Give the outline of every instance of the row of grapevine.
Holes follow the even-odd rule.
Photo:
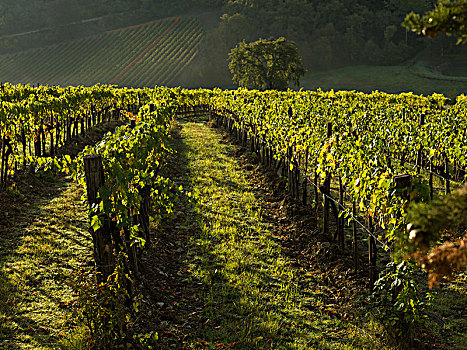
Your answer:
[[[52,155],[59,144],[96,123],[110,110],[134,110],[151,99],[153,111],[148,113],[148,106],[140,110],[141,124],[132,131],[122,128],[95,147],[87,149],[83,154],[97,153],[108,156],[110,160],[104,160],[104,170],[113,184],[105,195],[101,193],[100,211],[104,207],[126,228],[140,204],[139,189],[148,187],[154,176],[166,149],[164,139],[175,113],[190,115],[194,105],[211,106],[219,119],[244,142],[249,138],[252,150],[258,152],[265,164],[276,166],[289,180],[289,188],[294,196],[302,196],[305,204],[313,191],[315,206],[324,198],[324,231],[330,234],[327,215],[331,206],[337,222],[336,236],[344,246],[344,218],[355,223],[360,215],[368,217],[368,225],[364,230],[374,250],[377,243],[389,250],[396,234],[404,231],[404,220],[407,201],[449,192],[451,183],[465,182],[467,165],[467,101],[464,96],[459,97],[455,106],[446,106],[444,97],[440,95],[426,97],[409,94],[391,95],[377,92],[370,94],[350,92],[304,92],[250,91],[241,89],[234,91],[188,90],[163,88],[131,90],[96,86],[92,88],[55,88],[4,85],[2,95],[1,117],[2,129],[2,180],[7,178],[4,168],[11,169],[13,164],[24,162],[31,158],[35,161],[46,153]],[[41,158],[40,164],[64,165],[56,158]],[[28,144],[34,146],[35,159],[30,157],[33,152]],[[401,176],[410,182],[400,185]],[[121,203],[131,203],[131,210]],[[45,148],[47,138],[50,151]],[[434,184],[434,177],[438,178],[438,185]],[[428,188],[429,195],[422,191]]]
[[[235,127],[253,134],[264,146],[269,148],[276,159],[286,162],[291,171],[300,169],[304,177],[313,181],[316,175],[322,180],[329,179],[331,173],[340,181],[347,197],[355,199],[360,210],[369,213],[377,226],[383,228],[386,235],[378,237],[381,241],[390,242],[403,223],[400,219],[404,214],[404,206],[402,198],[395,195],[393,176],[410,173],[416,179],[422,166],[433,171],[429,173],[451,180],[453,169],[459,174],[458,180],[465,181],[465,170],[467,166],[467,123],[465,102],[461,97],[456,105],[449,108],[444,108],[444,98],[438,94],[428,98],[408,94],[392,95],[381,93],[366,94],[351,92],[265,92],[238,90],[215,93],[212,104],[220,111],[227,110],[235,115]],[[451,177],[445,170],[447,161],[450,165]],[[407,168],[408,163],[419,165],[411,170]],[[425,121],[420,124],[421,115]]]
[[[1,162],[1,186],[5,185],[8,178],[21,168],[26,169],[31,163],[35,163],[40,157],[49,156],[54,156],[61,147],[71,142],[74,137],[85,134],[87,130],[100,123],[121,118],[120,110],[136,110],[138,105],[146,102],[150,96],[146,90],[116,89],[106,86],[95,86],[91,88],[71,87],[65,89],[56,87],[46,87],[32,88],[28,86],[4,84],[0,92]]]
[[[137,92],[146,94],[149,102],[138,109],[138,113],[132,114],[131,123],[117,128],[113,133],[109,133],[96,145],[86,147],[72,163],[56,161],[52,158],[44,159],[43,163],[63,171],[72,171],[82,185],[87,188],[87,195],[90,208],[89,215],[93,234],[94,254],[99,280],[103,282],[107,281],[119,264],[119,255],[124,248],[125,256],[124,263],[127,274],[137,278],[140,254],[150,239],[149,223],[150,219],[157,224],[170,213],[181,187],[177,187],[170,179],[160,175],[160,171],[165,164],[167,154],[173,152],[168,141],[171,128],[180,105],[198,105],[199,101],[196,96],[173,89],[158,87],[152,90],[147,89]],[[132,279],[126,279],[127,294],[131,297],[133,285]],[[125,90],[123,94],[132,94],[132,90]]]
[[[282,175],[288,179],[290,193],[306,205],[310,199],[317,214],[322,211],[323,233],[331,239],[337,240],[341,249],[345,250],[346,226],[350,224],[353,255],[356,270],[360,264],[359,241],[363,239],[368,245],[368,254],[370,285],[371,290],[377,278],[377,246],[392,251],[395,236],[399,236],[399,244],[405,245],[411,240],[422,246],[428,246],[431,236],[412,230],[410,238],[405,232],[407,202],[415,200],[426,200],[449,192],[452,179],[458,183],[466,181],[467,126],[465,97],[461,96],[454,107],[444,106],[444,97],[435,95],[428,98],[410,95],[391,95],[376,93],[369,95],[351,92],[325,93],[320,92],[288,93],[238,91],[215,92],[213,101],[218,124],[223,125],[245,145],[249,137],[252,151],[257,152],[263,164],[280,169]],[[334,215],[336,226],[333,236],[330,231],[330,208]],[[434,186],[434,177],[438,177],[438,183],[444,184],[444,189]]]
[[[0,117],[2,144],[2,185],[20,168],[33,165],[44,170],[72,172],[81,183],[88,186],[88,198],[90,205],[90,217],[96,263],[102,282],[111,275],[117,263],[117,256],[123,247],[129,263],[126,267],[130,273],[137,274],[137,255],[149,236],[149,218],[160,220],[165,212],[170,212],[176,190],[171,181],[158,175],[167,154],[171,152],[167,142],[170,129],[179,105],[191,104],[195,98],[175,90],[166,88],[146,89],[117,89],[105,86],[83,87],[72,88],[15,86],[7,84],[2,87]],[[75,160],[57,153],[58,147],[73,140],[75,136],[82,135],[95,125],[123,117],[130,118],[131,123],[117,128],[114,133],[109,133],[97,145],[86,147]],[[99,157],[100,171],[91,161]],[[157,204],[157,210],[151,210],[153,202]],[[94,183],[94,192],[89,190]],[[90,168],[94,175],[89,175]]]
[[[376,263],[377,244],[389,251],[397,234],[403,234],[405,240],[405,215],[408,201],[429,199],[450,191],[450,185],[453,181],[458,184],[467,180],[467,107],[465,97],[461,95],[454,106],[444,106],[445,98],[440,95],[425,97],[410,94],[392,95],[376,92],[369,94],[350,92],[263,92],[242,90],[232,91],[216,90],[211,97],[211,103],[215,108],[214,116],[246,145],[246,141],[249,137],[252,151],[258,152],[263,163],[281,170],[282,175],[288,178],[290,192],[306,205],[310,194],[314,192],[313,203],[317,211],[323,203],[323,232],[331,238],[329,220],[331,207],[338,227],[333,235],[343,250],[345,246],[345,218],[352,222],[354,258],[358,267],[357,223],[368,241],[371,287],[377,278]],[[438,178],[438,183],[444,184],[444,189],[434,186],[434,177]],[[430,239],[421,235],[410,239],[419,240]]]
[[[197,51],[197,44],[202,38],[203,33],[196,20],[193,19],[189,22],[176,26],[171,33],[158,42],[158,49],[148,53],[122,77],[114,82],[118,84],[127,78],[128,85],[133,86],[141,85],[146,86],[150,85],[154,78],[152,77],[158,77],[158,82],[162,85],[169,85],[182,71],[179,63],[188,61],[186,53]]]
[[[0,55],[0,81],[8,81],[12,83],[59,85],[87,85],[116,83],[122,86],[140,87],[160,85],[175,85],[178,77],[187,66],[197,52],[197,48],[204,34],[199,23],[196,19],[175,17],[159,20],[139,25],[112,31],[81,39],[62,43],[47,47],[11,54]]]
[[[165,213],[170,212],[175,198],[174,187],[171,181],[159,174],[167,153],[171,152],[168,142],[170,128],[174,119],[177,101],[168,89],[159,88],[152,95],[157,98],[157,102],[140,108],[138,113],[130,125],[121,126],[112,133],[108,133],[97,145],[86,147],[74,161],[72,168],[83,186],[87,187],[88,201],[90,205],[90,217],[96,265],[101,281],[106,281],[116,268],[119,252],[124,248],[127,259],[126,269],[136,278],[138,271],[138,257],[149,238],[149,221],[150,217],[157,222],[161,220]],[[128,280],[128,290],[131,296],[131,284]],[[152,210],[153,203],[157,203],[157,210]]]

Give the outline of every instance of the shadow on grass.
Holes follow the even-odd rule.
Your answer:
[[[0,240],[0,341],[2,348],[9,349],[23,348],[27,344],[34,344],[44,346],[51,346],[57,341],[43,315],[35,318],[35,314],[46,311],[44,304],[51,302],[57,305],[57,299],[49,288],[48,278],[52,278],[47,273],[52,264],[60,264],[59,260],[53,258],[55,244],[49,235],[47,222],[50,218],[44,211],[44,206],[46,202],[59,198],[63,193],[64,178],[54,182],[48,182],[34,178],[29,178],[25,184],[33,183],[34,191],[21,198],[14,198],[10,195],[4,195],[10,198],[9,207],[10,213],[7,221],[2,222],[2,234]],[[43,198],[39,192],[48,193]],[[24,189],[19,185],[19,192]],[[54,279],[64,277],[57,275]]]
[[[68,177],[40,174],[18,174],[13,180],[14,188],[0,194],[0,349],[38,348],[42,349],[55,348],[70,317],[67,302],[71,300],[71,289],[66,283],[73,270],[77,270],[81,264],[88,264],[92,251],[90,243],[91,238],[87,233],[87,218],[86,209],[81,202],[81,191]],[[59,150],[59,154],[67,154],[74,156],[86,145],[94,143],[102,138],[103,134],[116,128],[113,124],[91,130],[87,136],[75,139],[73,143]]]
[[[225,348],[248,349],[299,349],[341,347],[347,341],[345,322],[325,312],[323,302],[322,291],[315,291],[316,276],[305,276],[303,265],[294,266],[289,258],[283,251],[282,240],[278,238],[274,227],[261,219],[261,205],[254,196],[251,183],[244,178],[236,160],[232,158],[234,146],[220,143],[221,136],[217,132],[192,124],[174,135],[173,144],[178,153],[168,164],[168,174],[178,184],[182,184],[186,193],[194,193],[197,198],[190,201],[184,196],[177,204],[172,218],[156,230],[155,240],[145,259],[144,296],[151,301],[151,306],[147,308],[155,313],[152,323],[159,334],[158,347],[162,349],[170,348],[191,349]]]

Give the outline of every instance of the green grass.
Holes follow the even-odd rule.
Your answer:
[[[449,347],[453,349],[467,349],[467,334],[466,330],[467,324],[467,315],[466,311],[467,295],[467,276],[465,273],[457,276],[453,282],[443,283],[441,287],[433,290],[433,296],[434,296],[430,310],[439,317],[437,320],[432,320],[431,324],[435,333],[439,335],[447,342]]]
[[[17,213],[10,221],[10,225],[2,231],[0,238],[0,348],[5,349],[57,349],[56,344],[65,334],[71,315],[68,304],[72,299],[72,291],[67,282],[71,274],[90,259],[92,251],[90,235],[87,231],[88,222],[86,208],[80,201],[82,191],[73,183],[62,178],[46,183],[39,181],[30,184],[38,194],[18,197],[18,203],[10,208],[10,215]]]
[[[335,316],[328,310],[334,308],[325,301],[333,298],[313,269],[307,271],[302,267],[294,267],[281,242],[281,235],[276,225],[262,219],[263,213],[267,210],[262,202],[255,197],[255,189],[246,177],[245,172],[233,156],[236,147],[221,141],[223,136],[203,124],[185,123],[182,130],[183,140],[179,156],[186,159],[187,167],[184,178],[178,179],[195,197],[195,207],[192,213],[185,213],[184,222],[177,223],[178,228],[195,232],[189,244],[186,265],[191,274],[191,283],[199,283],[205,286],[202,315],[204,327],[187,336],[185,347],[208,349],[220,348],[218,344],[230,345],[237,349],[359,349],[368,347],[357,327],[350,322]],[[199,229],[193,231],[193,223],[197,223]]]
[[[188,253],[181,265],[183,276],[190,275],[184,282],[187,291],[202,285],[202,292],[195,297],[203,307],[197,309],[199,320],[181,336],[179,325],[158,330],[163,345],[170,342],[165,334],[177,333],[183,344],[176,343],[185,349],[220,349],[224,346],[239,349],[389,349],[388,339],[379,338],[384,329],[379,322],[364,317],[358,305],[342,307],[339,294],[346,295],[352,281],[348,280],[345,286],[335,281],[329,284],[333,277],[332,268],[324,261],[308,260],[284,244],[291,228],[281,227],[280,218],[271,220],[277,213],[271,209],[271,204],[258,195],[257,183],[250,181],[254,175],[249,175],[238,155],[238,147],[230,143],[220,132],[200,123],[183,123],[181,133],[182,137],[175,147],[178,151],[178,162],[184,164],[175,180],[194,196],[193,204],[177,211],[177,220],[170,225],[172,234],[191,237],[184,247]],[[435,301],[429,311],[435,318],[429,320],[429,328],[421,328],[422,333],[414,336],[432,346],[462,348],[465,338],[463,332],[462,305],[465,301],[465,283],[461,280],[446,284],[442,289],[434,291]],[[441,317],[444,325],[436,325],[436,317]],[[178,319],[178,325],[193,321]],[[176,312],[184,319],[182,309]],[[359,293],[366,294],[362,285]],[[343,310],[352,315],[346,317]],[[258,170],[253,167],[253,174]]]
[[[467,81],[447,81],[424,78],[411,74],[406,65],[394,66],[351,66],[320,72],[309,72],[301,81],[301,86],[306,89],[339,90],[354,90],[366,92],[377,90],[391,93],[410,92],[427,95],[434,93],[440,93],[450,97],[463,93],[467,93]]]
[[[413,64],[408,66],[408,70],[413,74],[423,78],[427,78],[440,81],[445,81],[457,84],[462,84],[464,88],[464,93],[467,85],[467,55],[448,55],[440,57],[432,57],[428,51],[426,51],[419,54]]]

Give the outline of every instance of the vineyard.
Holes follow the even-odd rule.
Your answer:
[[[63,86],[74,85],[116,84],[120,86],[145,87],[152,87],[156,85],[175,85],[179,76],[196,56],[198,46],[203,36],[202,28],[196,19],[192,19],[176,17],[159,20],[143,24],[111,31],[77,40],[17,53],[0,56],[0,80],[13,83],[51,85],[59,85]]]
[[[88,281],[80,286],[90,293],[76,298],[75,305],[97,318],[88,326],[96,344],[114,347],[123,341],[128,342],[129,321],[137,311],[137,283],[145,283],[153,268],[162,269],[159,260],[148,267],[143,261],[154,259],[149,252],[154,248],[158,259],[174,251],[176,256],[186,251],[188,261],[172,274],[161,272],[150,284],[157,296],[150,313],[169,312],[190,300],[206,298],[204,307],[186,306],[191,316],[201,312],[204,325],[213,322],[213,327],[192,329],[183,335],[176,325],[168,331],[163,321],[157,333],[194,341],[189,348],[235,344],[241,348],[308,348],[333,347],[366,348],[365,342],[354,334],[362,329],[333,298],[338,291],[347,302],[358,297],[343,290],[355,280],[375,298],[382,329],[388,339],[415,333],[432,313],[420,314],[424,305],[422,293],[403,276],[403,282],[381,273],[390,259],[398,260],[412,243],[431,245],[439,239],[417,231],[407,234],[408,202],[428,202],[443,198],[467,181],[467,100],[461,95],[455,105],[448,105],[441,94],[427,97],[405,94],[305,91],[190,90],[165,88],[117,89],[106,86],[68,88],[4,84],[1,93],[1,187],[4,192],[12,192],[18,178],[29,173],[72,174],[86,192],[89,225],[97,284]],[[284,230],[284,218],[272,220],[269,226],[261,221],[272,201],[257,204],[234,160],[217,163],[227,156],[215,135],[201,133],[204,127],[195,121],[207,116],[211,123],[227,130],[242,149],[285,184],[280,193],[305,211],[306,242],[302,247],[281,246],[280,239],[266,227],[277,225],[278,230]],[[124,124],[95,144],[87,146],[74,158],[62,152],[65,147],[112,120]],[[112,78],[118,81],[150,64],[152,42],[137,58],[129,58],[123,66],[128,67]],[[315,259],[320,253],[323,259],[349,261],[348,272],[325,270]],[[179,18],[157,23],[160,42],[183,22]],[[166,293],[161,281],[181,277],[184,292]],[[177,117],[184,123],[183,129],[189,146],[176,146],[172,136],[177,128]],[[169,164],[196,151],[200,157],[185,169]],[[174,302],[163,299],[196,290],[203,284],[207,289]],[[105,34],[111,36],[152,28],[152,24]],[[311,241],[317,247],[311,258],[299,257]],[[158,341],[152,330],[139,344]],[[393,303],[387,314],[381,303],[390,299]],[[7,313],[0,314],[1,323],[9,324]],[[168,240],[166,250],[159,249],[163,237]],[[321,317],[327,321],[309,324],[309,320]],[[173,216],[184,221],[172,226]],[[410,270],[400,263],[401,275]],[[164,345],[176,340],[163,338]],[[281,332],[282,323],[291,326]],[[164,226],[171,234],[164,237]],[[225,300],[236,299],[233,305]]]

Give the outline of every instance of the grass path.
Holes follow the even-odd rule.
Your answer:
[[[87,230],[88,223],[86,209],[80,199],[82,192],[70,179],[59,178],[51,182],[36,179],[30,186],[30,192],[16,203],[11,203],[9,217],[9,226],[1,226],[0,247],[0,349],[56,349],[61,338],[65,335],[67,323],[71,316],[68,304],[72,297],[71,287],[67,283],[72,271],[79,269],[81,265],[86,264],[92,252],[92,246],[90,236]]]
[[[240,349],[343,349],[363,348],[356,327],[331,310],[334,306],[329,301],[334,299],[319,274],[307,265],[293,259],[294,255],[285,244],[287,230],[282,222],[270,208],[281,203],[265,203],[257,198],[258,187],[247,178],[248,173],[234,156],[237,147],[227,142],[223,142],[221,134],[201,123],[187,123],[182,126],[181,137],[175,140],[178,151],[177,159],[184,164],[177,172],[178,176],[175,180],[190,191],[194,200],[192,205],[179,208],[174,221],[167,226],[173,237],[187,237],[187,248],[181,242],[175,251],[188,250],[181,259],[178,273],[185,282],[184,291],[171,311],[179,317],[174,324],[164,322],[159,330],[161,344],[165,344],[167,337],[177,336],[177,341],[184,343],[184,348],[215,349],[233,348]],[[197,300],[199,305],[190,315],[197,314],[196,326],[189,326],[183,312],[193,298]],[[196,285],[203,286],[194,293]],[[167,294],[177,294],[169,290]]]

